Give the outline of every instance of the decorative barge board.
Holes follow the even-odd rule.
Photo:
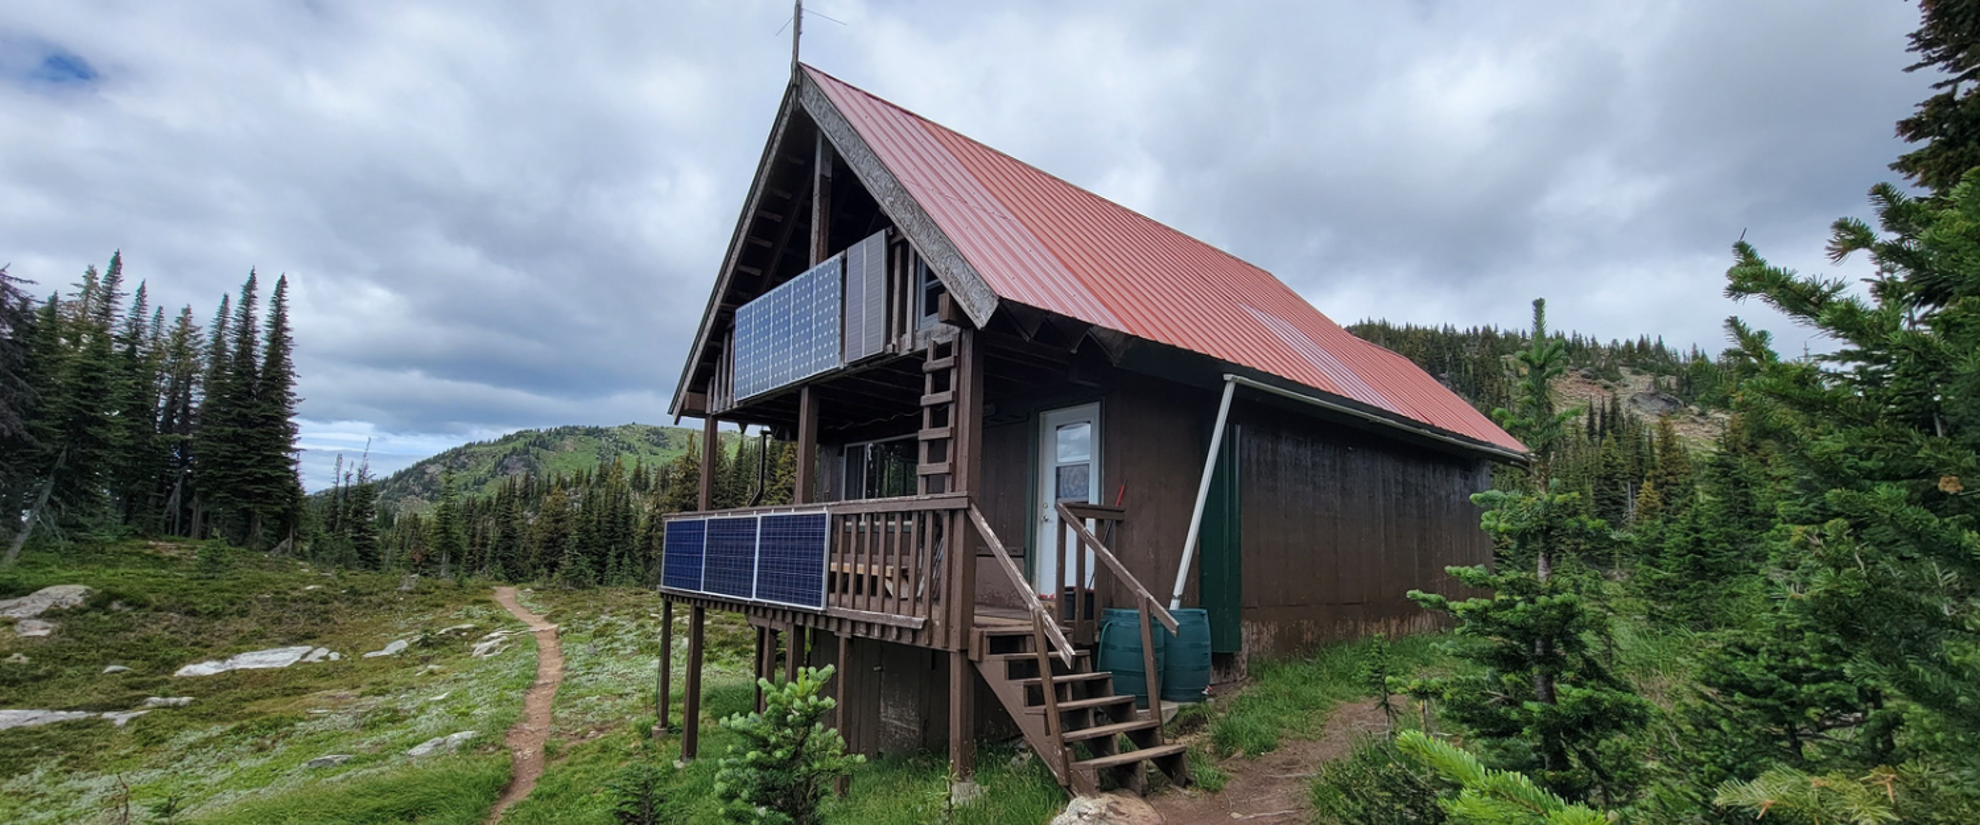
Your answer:
[[[1178,628],[1172,606],[1206,610],[1220,678],[1241,678],[1247,656],[1285,654],[1325,640],[1426,626],[1405,590],[1440,583],[1442,567],[1490,559],[1467,496],[1487,483],[1491,461],[1523,461],[1524,447],[1405,359],[1349,335],[1266,272],[801,64],[774,122],[674,396],[671,412],[704,420],[698,509],[667,517],[660,591],[669,617],[677,604],[688,612],[682,757],[698,755],[706,612],[740,613],[758,630],[757,674],[788,679],[800,665],[836,664],[837,725],[857,753],[946,748],[956,778],[972,777],[977,740],[1022,734],[1068,790],[1144,786],[1148,765],[1187,782],[1182,752],[1093,659],[1105,610],[1130,609],[1149,627]],[[799,462],[792,505],[717,508],[718,423],[762,429],[795,443]],[[1151,654],[1141,667],[1158,694],[1161,680]],[[671,621],[660,677],[671,679]]]

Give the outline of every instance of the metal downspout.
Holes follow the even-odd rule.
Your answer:
[[[1227,422],[1238,378],[1227,373],[1224,377],[1224,386],[1210,443],[1191,516],[1181,561],[1169,606],[1170,610],[1180,609],[1180,602],[1198,543],[1199,533]]]

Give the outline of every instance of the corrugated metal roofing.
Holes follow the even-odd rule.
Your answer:
[[[883,100],[807,65],[804,70],[999,297],[1260,371],[1469,439],[1523,453],[1519,442],[1406,358],[1349,334],[1266,271]]]

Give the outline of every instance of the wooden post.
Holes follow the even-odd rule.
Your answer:
[[[807,384],[800,389],[796,458],[797,470],[794,493],[794,502],[801,504],[813,503],[816,499],[816,473],[818,448],[819,402],[813,385]]]
[[[671,657],[673,637],[672,623],[673,619],[673,604],[671,600],[663,598],[662,627],[661,639],[662,643],[661,658],[659,666],[658,721],[659,732],[664,734],[670,730],[671,680],[672,676]]]
[[[855,740],[848,710],[848,703],[852,695],[849,687],[853,678],[852,657],[852,639],[850,631],[842,629],[838,633],[838,641],[835,700],[835,726],[845,740],[848,753],[860,753],[858,744]]]
[[[787,684],[797,681],[805,650],[805,628],[794,624],[787,630],[785,676]]]
[[[770,635],[769,628],[756,625],[753,670],[754,707],[759,714],[767,708],[761,681],[769,676],[773,669],[775,647]]]
[[[685,761],[691,761],[698,756],[700,708],[704,643],[705,607],[696,604],[690,610],[689,649],[684,700],[684,713],[681,758]]]
[[[701,450],[699,501],[697,510],[706,511],[714,509],[715,468],[718,445],[717,418],[712,414],[708,414],[704,419]],[[697,616],[703,608],[696,607]]]
[[[951,650],[949,659],[950,673],[949,755],[953,781],[960,783],[973,782],[975,766],[974,731],[974,703],[975,691],[973,665],[965,649]]]
[[[1162,713],[1159,680],[1159,665],[1156,661],[1152,644],[1153,602],[1144,597],[1139,599],[1137,615],[1143,653],[1145,677],[1144,686],[1148,693],[1150,719],[1157,721],[1156,742],[1161,743]]]
[[[815,142],[813,201],[811,233],[811,262],[814,266],[830,256],[831,195],[834,159],[834,150],[824,133],[820,131]]]

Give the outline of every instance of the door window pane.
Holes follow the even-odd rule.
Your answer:
[[[1084,502],[1089,498],[1090,488],[1090,463],[1081,463],[1057,467],[1055,490],[1056,499],[1060,501],[1071,500]]]
[[[1065,463],[1086,461],[1091,459],[1091,424],[1087,422],[1075,422],[1058,426],[1056,430],[1056,456],[1058,462]]]

